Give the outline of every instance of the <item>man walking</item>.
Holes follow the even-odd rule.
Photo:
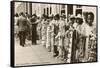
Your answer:
[[[29,26],[27,19],[25,17],[24,13],[22,12],[21,11],[20,16],[17,22],[17,23],[19,34],[20,45],[24,47],[25,43],[25,41],[27,33],[27,31],[26,33],[27,29]]]

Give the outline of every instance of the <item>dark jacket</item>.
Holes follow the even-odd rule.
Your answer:
[[[20,31],[27,31],[27,30],[29,27],[29,22],[28,21],[25,17],[21,16],[21,18],[20,16],[17,22],[19,32]]]

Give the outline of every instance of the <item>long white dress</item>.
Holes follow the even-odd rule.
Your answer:
[[[96,25],[90,26],[88,24],[84,23],[85,29],[84,35],[86,36],[85,50],[85,61],[96,61],[96,55],[97,57],[96,53],[96,51],[97,45],[96,47],[97,42],[96,31]]]
[[[50,22],[51,30],[51,50],[53,54],[54,51],[54,24],[55,20],[53,20]]]
[[[65,24],[66,24],[64,20],[59,20],[58,24],[59,22],[59,31],[57,36],[55,37],[58,37],[58,41],[59,41],[58,45],[59,57],[64,57],[64,48],[63,50],[64,46],[64,42],[65,32]]]
[[[67,61],[65,62],[70,63],[71,61],[71,56],[73,56],[75,54],[72,55],[72,44],[73,40],[72,42],[74,28],[73,27],[72,25],[69,25],[69,30],[66,31],[65,36],[65,45],[64,45],[66,49],[67,53],[68,51],[67,57]],[[74,51],[75,51],[75,50],[74,49]]]
[[[51,28],[49,24],[47,27],[47,34],[46,45],[46,49],[47,47],[50,51],[51,41],[51,33],[50,28]]]
[[[46,46],[46,41],[47,29],[46,21],[42,21],[42,27],[41,31],[42,35],[42,45],[45,46]]]

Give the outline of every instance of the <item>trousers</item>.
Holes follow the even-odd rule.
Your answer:
[[[19,35],[20,45],[23,46],[25,45],[26,33],[26,31],[19,31]]]

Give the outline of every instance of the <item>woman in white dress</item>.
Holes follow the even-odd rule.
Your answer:
[[[92,12],[88,12],[86,15],[85,24],[84,22],[85,29],[84,36],[86,36],[85,50],[85,55],[84,59],[85,57],[85,62],[90,61],[96,61],[97,59],[97,52],[96,54],[97,46],[97,36],[96,27],[96,23],[94,21],[94,14]]]
[[[64,45],[65,33],[65,24],[66,24],[64,20],[64,16],[61,16],[59,22],[58,21],[59,25],[59,31],[56,37],[57,39],[58,37],[59,44],[58,42],[58,46],[59,56],[58,57],[62,59],[64,59]]]
[[[42,22],[41,35],[42,33],[42,41],[41,41],[43,46],[47,47],[46,46],[46,40],[47,30],[46,19],[43,19]]]
[[[48,52],[51,52],[51,28],[50,23],[50,19],[48,17],[47,22],[47,33],[46,37],[47,35],[46,43],[46,47],[48,50]]]

